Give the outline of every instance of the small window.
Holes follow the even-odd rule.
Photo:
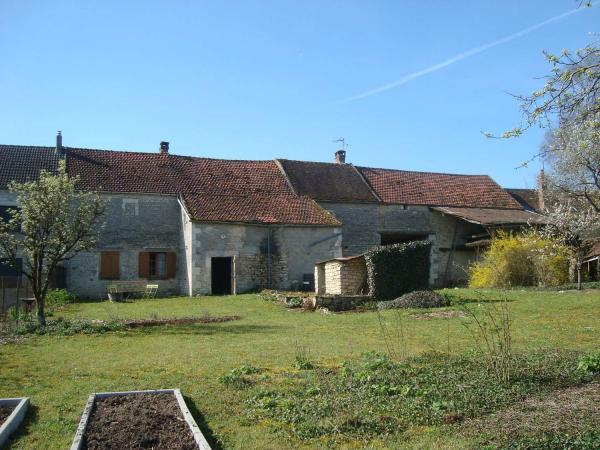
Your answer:
[[[100,255],[100,279],[113,280],[118,280],[120,277],[119,263],[120,261],[120,253],[116,251],[103,251]]]
[[[153,279],[168,279],[175,278],[176,274],[176,254],[173,252],[140,252],[139,257],[139,274],[140,278]]]
[[[1,206],[0,204],[0,221],[7,222],[10,220],[11,216],[9,212],[10,206]]]
[[[16,210],[20,209],[15,206],[4,206],[0,205],[0,222],[3,222],[8,223],[8,222],[12,217],[10,210]],[[17,231],[21,231],[19,225],[19,230]]]
[[[149,275],[153,278],[157,278],[161,279],[166,277],[166,253],[149,253]]]
[[[0,260],[0,277],[17,277],[21,274],[22,270],[22,258],[17,258],[14,264],[9,263],[9,261],[4,260]]]

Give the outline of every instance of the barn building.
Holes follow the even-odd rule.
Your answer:
[[[16,197],[8,191],[7,184],[13,180],[22,182],[36,178],[41,170],[56,171],[60,160],[65,161],[68,174],[79,179],[78,188],[100,192],[107,205],[106,222],[95,251],[79,254],[64,265],[66,287],[81,297],[103,297],[110,282],[117,280],[154,280],[159,286],[160,294],[185,295],[242,293],[263,288],[297,289],[310,280],[316,262],[359,255],[374,246],[424,239],[432,240],[430,283],[434,286],[458,284],[466,280],[466,267],[477,255],[477,243],[485,241],[496,229],[519,228],[541,217],[531,208],[527,208],[486,175],[463,175],[417,172],[355,166],[345,162],[345,151],[337,152],[333,163],[296,161],[282,159],[255,161],[211,159],[172,154],[166,141],[154,152],[131,152],[64,147],[60,134],[54,147],[0,145],[0,215],[16,205]],[[9,269],[0,266],[0,276]]]

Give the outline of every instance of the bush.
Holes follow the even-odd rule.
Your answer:
[[[381,310],[401,308],[430,308],[450,306],[451,302],[448,298],[432,291],[415,291],[404,295],[394,300],[381,302],[377,302],[377,309]]]
[[[589,354],[585,356],[580,359],[578,365],[578,369],[590,374],[600,374],[600,353],[595,353]]]
[[[7,310],[8,318],[12,321],[20,320],[24,322],[29,322],[34,320],[34,316],[32,312],[27,310],[26,306],[20,306],[17,310],[17,306],[12,306]]]
[[[232,369],[228,372],[218,378],[218,381],[226,385],[239,389],[247,388],[253,384],[252,380],[247,376],[256,374],[260,372],[260,369],[253,366],[245,365],[240,367]]]
[[[75,303],[77,300],[76,296],[65,289],[55,289],[47,292],[46,297],[46,306],[51,309],[59,308],[71,303]]]
[[[125,330],[125,325],[121,322],[116,320],[106,321],[95,321],[58,318],[59,319],[48,321],[46,326],[42,326],[37,322],[32,321],[26,323],[21,327],[16,330],[16,334],[24,335],[28,334],[43,335],[57,335],[94,334],[103,333],[111,331]]]
[[[405,293],[417,290],[427,289],[429,284],[430,260],[431,241],[416,241],[408,243],[377,247],[365,253],[365,258],[368,276],[369,294],[373,297],[381,300],[394,299]]]
[[[556,286],[568,282],[570,251],[567,247],[554,240],[540,237],[534,231],[522,234],[511,234],[500,231],[493,238],[489,249],[485,252],[481,261],[477,262],[470,267],[470,277],[469,286],[474,288],[491,287],[535,286],[539,285],[548,286]]]

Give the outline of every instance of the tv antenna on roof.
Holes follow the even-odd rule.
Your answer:
[[[346,149],[351,146],[350,145],[346,143],[345,138],[342,137],[342,138],[337,139],[331,142],[336,143],[341,143],[341,146],[343,150],[347,150]]]

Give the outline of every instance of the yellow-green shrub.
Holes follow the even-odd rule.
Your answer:
[[[484,254],[481,260],[471,265],[469,286],[474,288],[489,287],[532,286],[540,284],[546,286],[553,286],[563,284],[568,281],[570,251],[567,247],[554,240],[540,237],[537,233],[533,232],[518,234],[511,234],[504,232],[499,232],[493,237],[489,248]]]

